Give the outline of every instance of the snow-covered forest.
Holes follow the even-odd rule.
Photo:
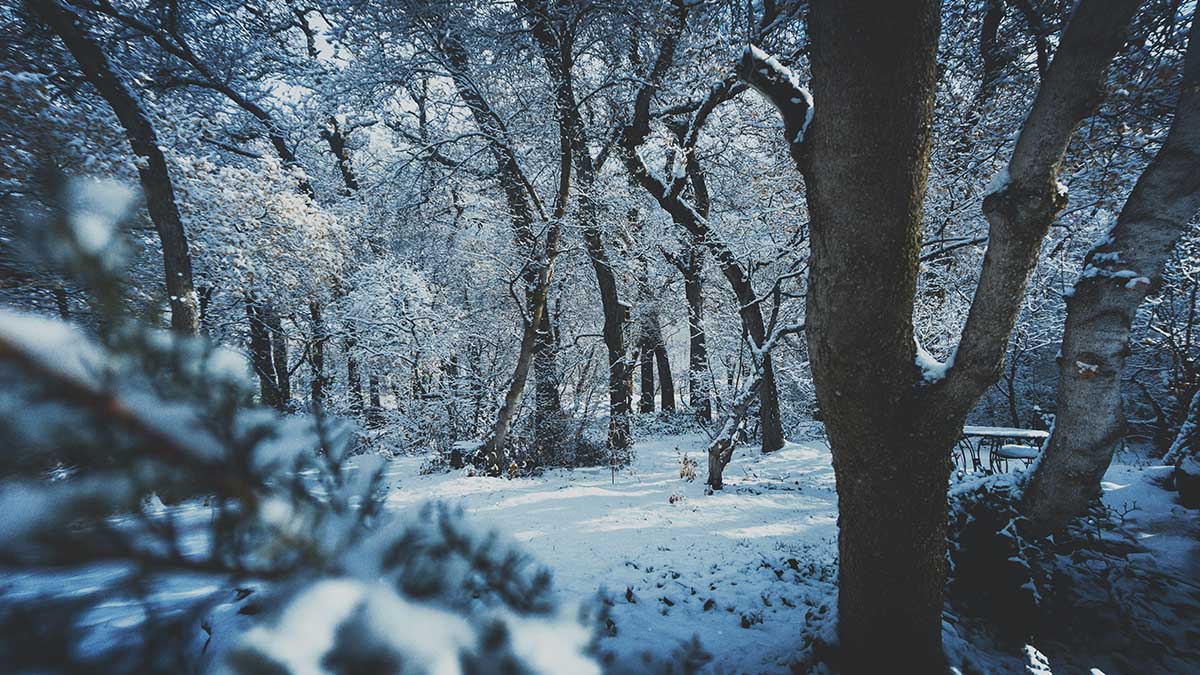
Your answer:
[[[0,671],[18,673],[1029,673],[1179,673],[1200,671],[1200,37],[1188,0],[0,0]]]

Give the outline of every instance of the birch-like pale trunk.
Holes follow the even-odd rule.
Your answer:
[[[1084,511],[1089,500],[1100,492],[1100,482],[1125,434],[1121,384],[1125,361],[1130,351],[1130,332],[1138,306],[1160,285],[1163,269],[1178,241],[1200,209],[1200,49],[1197,45],[1200,23],[1192,23],[1179,101],[1170,130],[1159,152],[1136,183],[1111,232],[1085,256],[1082,274],[1067,302],[1067,316],[1060,355],[1055,428],[1024,492],[1024,513],[1043,531],[1058,530]]]

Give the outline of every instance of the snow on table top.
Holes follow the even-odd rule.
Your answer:
[[[1006,444],[994,452],[995,456],[1008,459],[1031,459],[1036,458],[1039,453],[1039,449],[1026,445],[1012,445]]]
[[[1001,437],[1000,438],[1041,440],[1049,437],[1049,432],[1044,430],[1018,428],[1014,427],[982,426],[967,425],[963,427],[963,435],[970,436]]]

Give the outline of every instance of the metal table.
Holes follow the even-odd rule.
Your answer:
[[[969,457],[971,471],[983,471],[982,450],[987,447],[989,458],[988,470],[995,472],[997,467],[994,451],[1010,441],[1028,443],[1032,441],[1039,445],[1049,436],[1049,431],[1012,427],[978,426],[968,425],[963,427],[962,434],[954,450],[955,459],[961,467],[966,468]]]

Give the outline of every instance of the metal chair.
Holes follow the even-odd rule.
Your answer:
[[[1003,444],[997,443],[989,454],[991,467],[995,471],[1009,471],[1009,460],[1020,460],[1024,462],[1026,467],[1030,466],[1034,459],[1038,456],[1040,449],[1032,446],[1016,444]]]
[[[964,470],[968,470],[968,461],[970,471],[978,471],[982,469],[982,463],[980,453],[980,443],[974,443],[968,438],[964,437],[959,439],[955,447],[952,451],[957,464]]]

